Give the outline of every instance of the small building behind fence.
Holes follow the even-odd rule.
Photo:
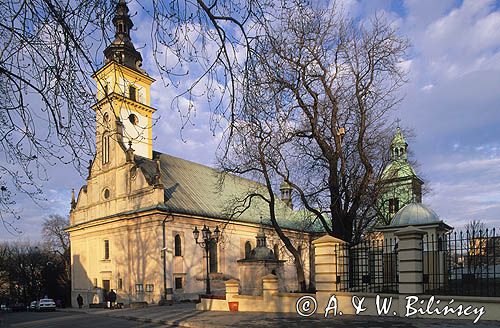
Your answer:
[[[423,277],[424,289],[429,290],[430,286],[437,288],[442,288],[447,283],[446,266],[446,256],[448,241],[448,234],[454,229],[445,223],[433,210],[421,203],[417,203],[414,199],[414,201],[406,205],[397,212],[388,226],[379,227],[378,230],[382,232],[385,240],[394,240],[396,250],[397,252],[398,241],[395,235],[398,231],[406,227],[412,226],[417,228],[424,232],[424,241],[422,250],[423,254],[423,269],[425,273]]]
[[[278,278],[280,291],[284,291],[284,260],[279,260],[277,254],[267,246],[265,233],[261,223],[260,229],[256,236],[256,247],[253,249],[245,252],[245,258],[237,261],[238,263],[239,273],[241,285],[241,293],[247,295],[262,295],[262,287],[261,278],[270,274],[274,275]]]

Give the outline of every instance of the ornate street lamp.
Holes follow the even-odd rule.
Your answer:
[[[206,294],[211,294],[210,283],[209,268],[210,264],[209,257],[209,252],[210,248],[216,246],[219,241],[220,235],[220,231],[217,225],[215,229],[214,228],[213,234],[214,236],[212,237],[212,232],[209,227],[205,226],[201,230],[201,234],[202,240],[198,240],[200,236],[200,231],[195,227],[193,231],[193,236],[195,240],[196,244],[205,249],[206,261]]]

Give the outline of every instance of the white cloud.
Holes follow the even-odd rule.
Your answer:
[[[466,0],[460,7],[454,9],[446,15],[430,23],[416,45],[421,50],[423,55],[431,65],[436,74],[444,73],[445,77],[450,78],[487,68],[493,68],[500,69],[500,66],[487,67],[497,63],[489,61],[490,57],[497,56],[499,51],[498,46],[500,42],[500,13],[494,10],[494,1],[486,0],[482,1],[474,0]]]
[[[424,86],[420,89],[423,91],[429,91],[435,86],[432,84],[428,84]]]

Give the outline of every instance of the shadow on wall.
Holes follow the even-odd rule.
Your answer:
[[[71,307],[78,307],[77,299],[78,295],[81,295],[83,299],[83,306],[88,308],[90,304],[103,302],[103,293],[102,289],[94,287],[94,282],[89,278],[85,269],[82,263],[80,255],[73,255],[72,260],[72,266],[71,275],[72,279],[71,284],[72,284],[71,297]]]

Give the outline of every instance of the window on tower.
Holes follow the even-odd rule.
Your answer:
[[[109,133],[107,133],[103,135],[102,140],[102,163],[105,164],[109,163],[110,159],[110,154],[109,156],[110,148],[110,137]]]
[[[389,214],[395,214],[399,209],[399,199],[397,198],[392,198],[390,199],[389,200]]]
[[[138,117],[134,114],[130,114],[128,118],[131,124],[136,125],[138,124]]]
[[[137,95],[137,91],[136,87],[133,86],[129,86],[129,95],[130,99],[136,101]]]

